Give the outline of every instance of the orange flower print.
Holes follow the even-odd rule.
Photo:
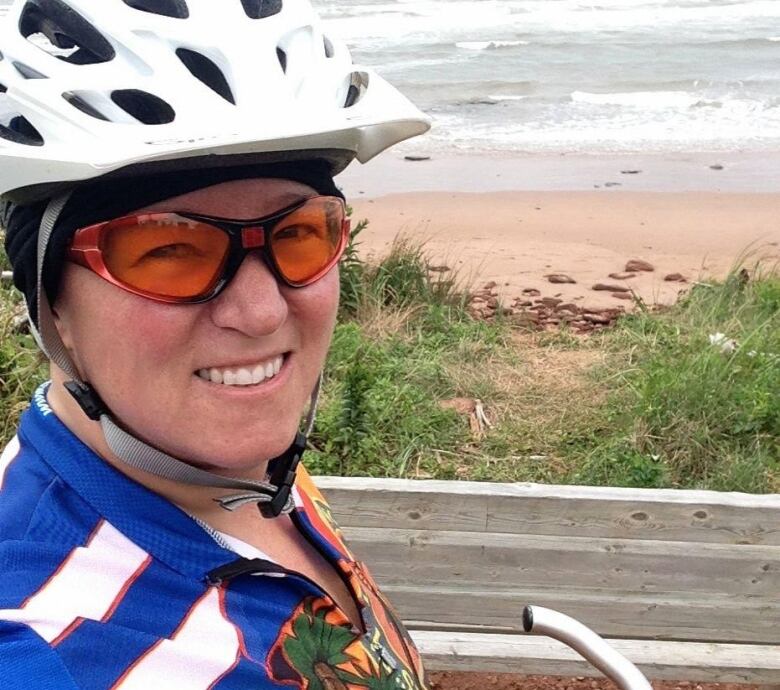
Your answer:
[[[278,682],[303,690],[358,690],[368,688],[395,690],[404,687],[395,680],[395,671],[389,671],[370,652],[364,645],[360,634],[351,629],[348,621],[328,598],[307,597],[298,607],[283,627],[269,655],[267,664],[269,677]]]

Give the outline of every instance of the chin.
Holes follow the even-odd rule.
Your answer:
[[[184,461],[204,469],[221,474],[254,475],[259,467],[264,471],[266,462],[283,454],[294,440],[295,428],[288,435],[274,434],[275,440],[256,436],[260,442],[250,443],[248,438],[243,438],[241,443],[232,442],[225,444],[215,444],[201,443],[195,448],[182,445],[178,451],[173,448],[167,451]]]

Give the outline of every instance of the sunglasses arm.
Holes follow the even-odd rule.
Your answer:
[[[68,250],[68,259],[73,262],[84,267],[92,270],[102,275],[105,270],[99,247],[99,240],[100,232],[105,223],[100,223],[78,230],[75,234],[71,245]]]

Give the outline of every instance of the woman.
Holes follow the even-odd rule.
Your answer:
[[[325,36],[308,3],[293,0],[19,0],[4,22],[0,76],[13,117],[1,130],[0,192],[5,196],[6,247],[40,344],[51,360],[51,382],[39,388],[0,464],[0,677],[5,688],[425,688],[423,670],[410,639],[364,568],[346,548],[321,496],[298,464],[307,438],[297,429],[309,401],[308,432],[338,305],[337,263],[349,234],[345,205],[332,177],[355,157],[364,162],[388,146],[428,129],[425,117],[373,72],[354,67],[346,49]]]

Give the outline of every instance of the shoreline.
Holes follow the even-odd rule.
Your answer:
[[[495,282],[499,300],[508,307],[517,299],[535,302],[551,297],[589,309],[630,308],[633,301],[614,297],[614,291],[592,289],[597,283],[620,286],[648,304],[671,304],[693,282],[711,277],[723,278],[742,256],[748,269],[761,256],[767,267],[780,267],[780,193],[604,191],[592,189],[588,191],[497,191],[478,193],[423,191],[352,198],[353,219],[368,219],[369,227],[359,238],[361,254],[368,257],[385,255],[398,234],[422,243],[432,265],[442,273],[452,272],[466,286],[479,289],[485,282]],[[650,262],[654,271],[634,271],[632,277],[614,278],[609,275],[624,273],[628,261],[634,259]],[[577,282],[561,284],[549,282],[550,274],[563,274]],[[684,281],[664,280],[668,275],[680,273]]]
[[[416,141],[413,149],[403,145],[400,151],[387,151],[366,164],[353,164],[336,179],[350,201],[414,192],[579,191],[593,191],[612,194],[624,192],[685,192],[780,193],[780,151],[754,152],[633,153],[619,154],[541,154],[496,152],[444,153],[428,152]],[[428,160],[412,161],[404,159],[407,155],[430,158]]]

